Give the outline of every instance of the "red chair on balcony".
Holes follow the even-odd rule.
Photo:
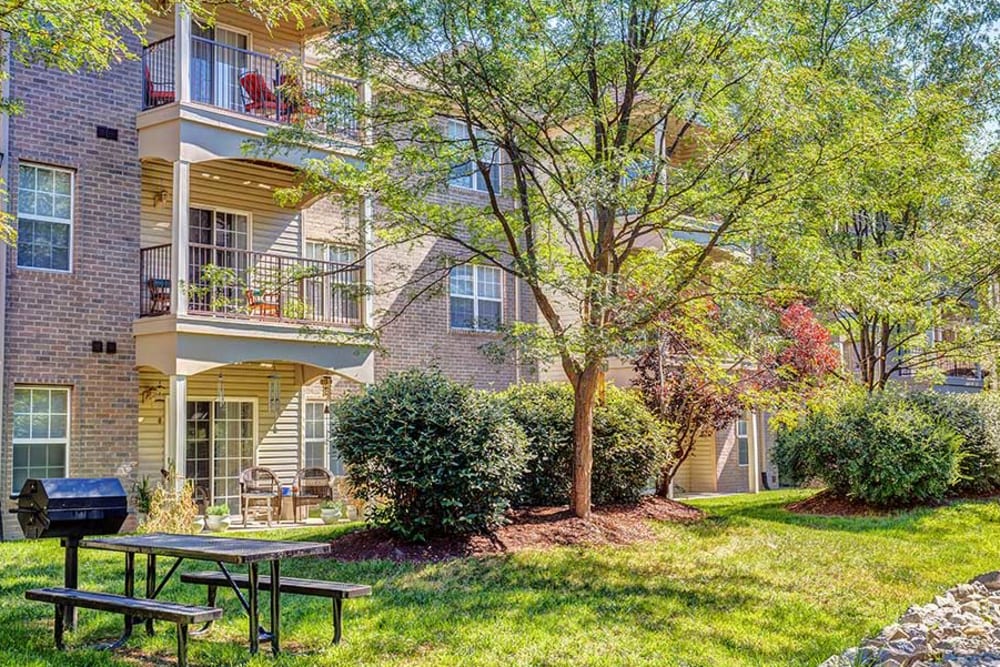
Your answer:
[[[245,112],[257,115],[264,115],[279,118],[288,114],[286,105],[280,104],[274,93],[269,87],[265,78],[258,71],[248,71],[240,76],[241,93],[243,98]]]
[[[146,107],[150,108],[172,103],[175,98],[174,91],[172,87],[172,83],[158,82],[153,82],[150,70],[148,66],[144,66],[144,76],[146,91]],[[169,86],[169,88],[163,88],[163,86]]]
[[[277,295],[265,293],[258,289],[247,289],[245,292],[247,303],[247,307],[250,313],[261,316],[280,317],[280,305]]]

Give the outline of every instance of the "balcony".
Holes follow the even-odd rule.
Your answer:
[[[142,52],[142,110],[138,119],[141,158],[157,157],[171,162],[180,159],[191,162],[244,156],[244,141],[261,139],[276,127],[301,124],[323,140],[310,142],[308,149],[322,153],[355,149],[361,138],[358,110],[363,91],[358,81],[302,66],[301,58],[282,59],[197,36],[181,40],[175,34],[150,44]],[[303,155],[285,161],[295,165]]]
[[[362,269],[356,265],[191,243],[188,247],[188,283],[184,286],[188,314],[234,320],[344,328],[356,327],[363,322]],[[171,303],[171,244],[146,247],[140,251],[140,317],[166,316],[175,311]]]

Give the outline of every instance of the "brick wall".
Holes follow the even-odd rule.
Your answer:
[[[140,64],[129,60],[104,73],[75,75],[12,64],[11,95],[24,101],[24,113],[11,119],[9,163],[11,210],[17,210],[18,164],[38,163],[71,169],[75,172],[71,274],[17,268],[16,250],[9,247],[4,386],[4,428],[0,464],[5,495],[11,484],[11,402],[15,384],[63,385],[71,388],[70,475],[79,476],[126,474],[137,459],[137,378],[131,324],[137,313],[140,167],[134,119],[141,101]],[[91,353],[91,340],[115,341],[117,354]],[[118,130],[118,142],[95,137],[98,123]],[[14,526],[4,512],[7,530]]]

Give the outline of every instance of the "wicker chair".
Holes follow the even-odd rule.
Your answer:
[[[312,467],[299,470],[293,484],[293,515],[296,523],[299,519],[299,506],[307,507],[319,504],[324,501],[333,499],[333,475],[329,470],[319,467]]]
[[[241,512],[243,519],[243,526],[245,527],[250,513],[258,514],[266,513],[268,526],[271,526],[273,516],[280,517],[281,499],[281,489],[279,480],[275,473],[268,468],[260,466],[255,466],[246,469],[242,472],[239,479]]]

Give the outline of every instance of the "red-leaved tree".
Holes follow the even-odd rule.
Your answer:
[[[636,357],[634,385],[640,389],[650,410],[676,427],[676,437],[670,463],[663,469],[657,483],[656,495],[667,496],[672,479],[693,450],[697,440],[729,425],[750,407],[801,404],[838,370],[841,355],[830,345],[830,334],[819,322],[809,307],[797,301],[783,307],[770,303],[762,308],[762,327],[738,342],[730,335],[719,308],[707,299],[698,306],[687,305],[684,310],[665,313],[658,320],[654,342]]]

